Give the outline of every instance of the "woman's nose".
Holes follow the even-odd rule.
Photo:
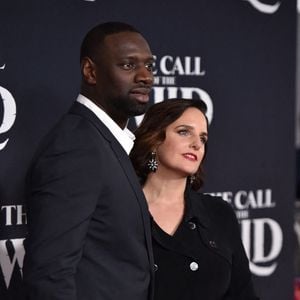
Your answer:
[[[191,141],[190,147],[196,150],[199,150],[201,146],[200,141],[199,139],[193,139],[193,141]]]

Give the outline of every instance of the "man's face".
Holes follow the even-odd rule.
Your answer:
[[[133,32],[122,32],[107,36],[104,41],[104,45],[99,49],[99,53],[95,59],[96,81],[95,101],[118,123],[123,122],[124,118],[142,114],[145,112],[149,99],[149,95],[153,82],[153,76],[152,72],[153,58],[151,51],[148,44],[140,34]]]

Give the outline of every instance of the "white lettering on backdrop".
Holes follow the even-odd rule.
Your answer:
[[[3,108],[3,116],[2,121],[0,118],[0,134],[6,133],[13,125],[15,121],[16,117],[16,104],[14,98],[10,92],[6,89],[4,87],[0,86],[0,102],[2,102]],[[3,142],[0,142],[0,151],[4,149],[7,144],[10,138],[6,138]],[[5,69],[6,65],[4,63],[4,65],[0,67],[1,71]]]

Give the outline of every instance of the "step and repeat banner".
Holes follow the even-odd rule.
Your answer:
[[[299,205],[300,203],[300,0],[297,0],[297,5],[298,5],[297,9],[298,13],[297,21],[298,19],[297,30],[297,52],[296,83],[296,115],[296,138],[297,160],[296,180],[297,184],[297,198],[299,201]],[[299,247],[300,249],[300,245],[299,243]]]
[[[206,181],[204,192],[220,195],[233,206],[240,222],[241,234],[250,262],[256,288],[261,299],[284,300],[293,299],[294,258],[293,207],[295,196],[295,156],[294,152],[296,35],[296,0],[245,0],[151,1],[143,3],[139,1],[62,0],[40,1],[35,0],[19,1],[1,0],[0,9],[0,273],[0,299],[24,299],[22,288],[22,272],[24,253],[23,243],[26,235],[26,222],[24,184],[25,175],[33,154],[40,140],[69,107],[78,94],[80,83],[79,49],[83,36],[92,26],[105,21],[124,21],[132,24],[140,30],[149,42],[155,57],[155,84],[152,94],[152,103],[171,97],[200,98],[206,101],[210,123],[209,151],[205,165]],[[141,118],[130,120],[130,128],[140,123]]]

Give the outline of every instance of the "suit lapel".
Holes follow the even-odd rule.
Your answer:
[[[79,103],[75,102],[71,108],[69,113],[79,115],[87,119],[94,124],[94,125],[101,133],[104,138],[110,143],[111,147],[117,158],[136,196],[140,209],[144,226],[144,229],[148,251],[149,261],[150,262],[152,277],[153,275],[153,267],[154,263],[152,247],[151,238],[151,233],[150,218],[146,201],[140,184],[127,154],[120,144],[117,140],[109,130],[94,113],[87,108],[83,105]]]

